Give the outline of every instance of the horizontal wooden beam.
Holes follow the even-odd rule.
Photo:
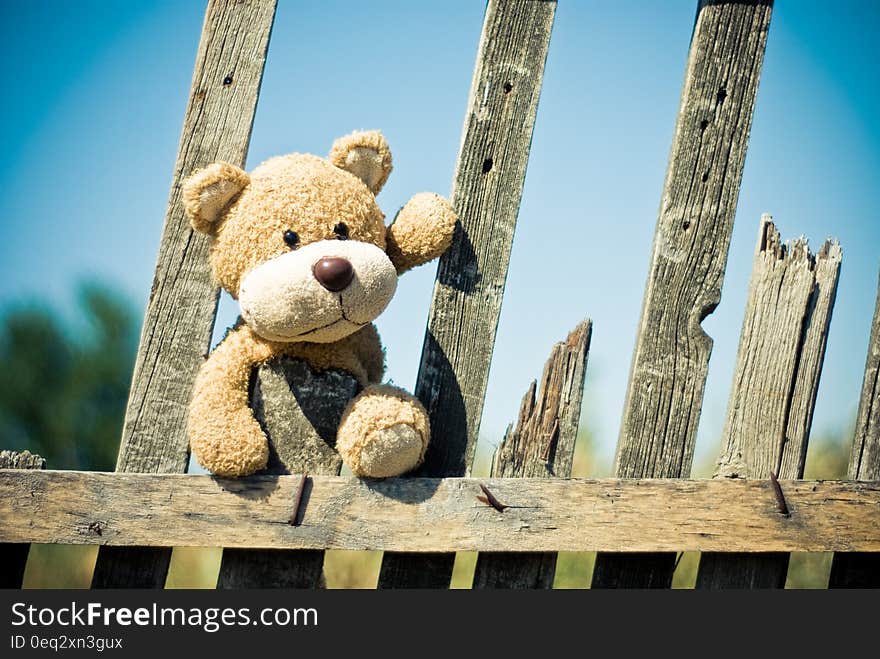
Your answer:
[[[486,551],[524,552],[571,551],[655,552],[663,551],[774,552],[880,551],[880,482],[782,481],[781,486],[790,515],[782,515],[772,482],[756,480],[642,480],[410,478],[373,481],[342,477],[310,477],[302,493],[297,526],[289,523],[302,480],[300,476],[265,476],[231,481],[196,475],[0,470],[0,542],[116,545],[121,546],[210,546],[219,547],[375,550],[411,552]],[[502,512],[478,500],[482,482],[506,508]]]

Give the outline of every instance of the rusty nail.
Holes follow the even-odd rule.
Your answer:
[[[298,515],[305,486],[308,477],[308,473],[304,472],[300,480],[294,496],[293,507],[291,515],[288,521],[289,524],[293,526],[299,526]]]
[[[480,483],[479,485],[485,496],[478,495],[477,499],[486,504],[491,506],[500,512],[503,512],[508,506],[500,502],[489,490],[484,484]]]
[[[778,511],[783,515],[787,517],[791,515],[781,487],[776,474],[772,471],[770,473],[770,478],[776,498]]]

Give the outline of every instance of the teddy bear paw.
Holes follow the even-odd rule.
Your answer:
[[[239,478],[247,476],[265,468],[268,460],[268,446],[265,440],[261,443],[248,447],[228,447],[221,449],[217,448],[207,452],[196,452],[196,458],[203,467],[216,476],[227,478]]]
[[[388,385],[372,385],[359,394],[350,404],[341,421],[337,434],[336,449],[355,475],[376,478],[394,477],[407,472],[420,465],[424,458],[430,436],[429,423],[426,412],[419,401],[404,391]]]
[[[391,477],[408,472],[420,463],[424,444],[421,434],[411,425],[404,423],[398,423],[388,427],[376,430],[368,435],[360,452],[359,461],[359,469],[360,475],[377,478]]]
[[[227,478],[237,478],[250,475],[264,468],[268,462],[269,452],[267,439],[258,423],[253,417],[249,409],[243,409],[228,416],[206,415],[198,406],[191,407],[188,427],[190,447],[199,464],[214,475]],[[196,398],[199,403],[206,402]]]

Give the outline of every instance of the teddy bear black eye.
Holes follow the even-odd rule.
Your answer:
[[[347,240],[349,237],[349,229],[345,223],[340,222],[336,224],[334,228],[334,232],[339,240]]]
[[[299,238],[298,234],[292,231],[288,230],[283,233],[284,242],[292,249],[297,247],[299,243]]]

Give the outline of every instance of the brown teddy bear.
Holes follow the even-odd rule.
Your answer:
[[[417,193],[401,210],[388,228],[375,198],[391,172],[391,153],[380,131],[368,131],[342,137],[333,144],[328,159],[296,153],[267,160],[249,174],[235,166],[218,161],[192,174],[183,185],[183,202],[194,229],[212,236],[210,259],[214,280],[240,302],[241,318],[199,370],[189,411],[188,433],[191,449],[200,463],[214,474],[227,477],[246,476],[266,467],[269,452],[267,438],[249,406],[249,381],[254,368],[275,357],[288,356],[304,360],[314,371],[341,370],[352,374],[363,389],[346,407],[337,430],[336,449],[355,475],[386,478],[407,472],[422,463],[430,437],[428,416],[416,398],[396,387],[380,384],[384,371],[384,354],[373,320],[385,309],[395,292],[399,274],[440,256],[451,243],[456,217],[448,201],[433,193]]]

